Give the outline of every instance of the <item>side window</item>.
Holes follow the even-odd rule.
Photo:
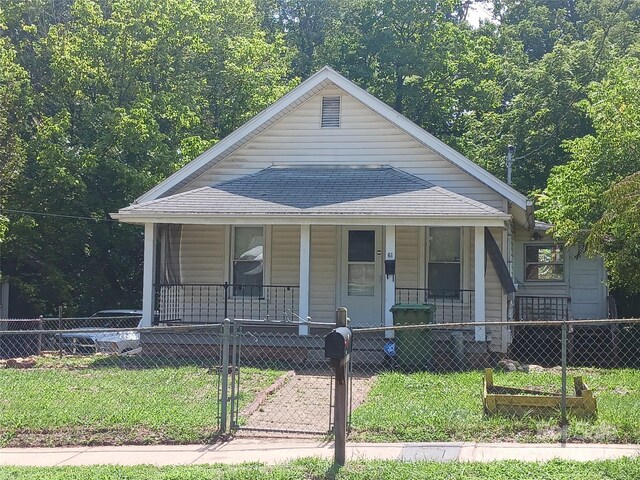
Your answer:
[[[429,236],[428,241],[429,246],[428,263],[428,269],[427,273],[429,294],[433,297],[459,297],[461,284],[461,229],[458,227],[430,227],[428,231]]]
[[[562,245],[554,244],[539,244],[535,245],[525,245],[525,281],[564,281],[564,255]]]
[[[263,227],[234,227],[233,256],[233,290],[234,296],[254,296],[261,297],[263,294],[264,266],[264,231]]]

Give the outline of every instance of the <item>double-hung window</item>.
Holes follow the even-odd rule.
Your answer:
[[[428,230],[429,234],[428,243],[428,269],[427,274],[429,295],[433,297],[459,297],[461,284],[461,229],[458,227],[430,227]]]
[[[562,245],[554,244],[539,244],[525,246],[525,281],[564,281],[564,255]]]
[[[233,291],[235,296],[253,296],[262,297],[263,284],[264,278],[264,227],[243,227],[234,227],[233,244]]]

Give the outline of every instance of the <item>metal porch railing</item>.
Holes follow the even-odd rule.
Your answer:
[[[241,318],[276,321],[291,321],[298,320],[297,313],[298,309],[299,287],[291,285],[264,285],[260,286],[225,283],[218,284],[159,284],[155,286],[156,306],[160,323],[168,324],[175,323],[219,323],[226,318]]]
[[[474,321],[474,290],[463,289],[451,290],[442,290],[422,288],[396,288],[395,297],[396,303],[427,303],[436,305],[434,320],[439,323],[455,323],[470,322]]]

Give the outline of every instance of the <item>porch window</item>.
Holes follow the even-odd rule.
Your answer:
[[[428,240],[429,244],[428,267],[427,275],[429,294],[434,297],[457,297],[460,295],[461,275],[461,229],[458,227],[430,227]]]
[[[264,231],[263,227],[234,227],[233,254],[233,290],[234,296],[254,296],[261,297],[263,288],[264,256]]]
[[[525,245],[525,279],[528,281],[564,281],[564,256],[562,246],[557,244],[539,244],[535,245]]]

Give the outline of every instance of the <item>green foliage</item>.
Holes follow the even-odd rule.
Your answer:
[[[165,0],[79,0],[53,3],[42,0],[0,0],[4,30],[0,92],[0,116],[2,175],[13,180],[20,171],[20,182],[3,182],[3,206],[15,210],[90,218],[97,221],[7,213],[10,221],[3,253],[3,272],[10,277],[18,293],[31,308],[23,308],[21,314],[53,313],[64,303],[67,313],[87,313],[103,307],[139,307],[142,266],[142,235],[139,228],[103,220],[111,213],[121,209],[285,93],[296,82],[289,79],[289,53],[279,35],[269,41],[261,30],[253,3],[249,0],[201,1]],[[30,100],[33,104],[33,127],[27,132],[2,129],[4,123],[24,128]],[[28,101],[24,99],[29,83],[33,91]]]
[[[611,272],[614,284],[638,292],[637,254],[639,246],[637,230],[638,223],[637,210],[638,172],[640,172],[640,101],[637,94],[640,89],[640,60],[632,57],[619,62],[602,82],[596,83],[590,88],[588,99],[582,105],[594,125],[595,133],[565,143],[572,156],[571,162],[553,169],[547,186],[540,199],[542,207],[540,214],[553,223],[555,235],[572,243],[587,243],[590,253],[603,255]]]
[[[604,253],[616,283],[626,286],[625,266],[635,251],[633,235],[622,235],[620,203],[603,194],[624,177],[636,172],[637,59],[640,52],[640,3],[616,0],[495,0],[481,2],[493,11],[493,20],[474,30],[464,19],[470,2],[463,0],[31,0],[0,0],[0,240],[2,244],[2,272],[14,284],[13,314],[52,314],[63,303],[69,313],[88,313],[101,307],[140,306],[142,235],[139,228],[103,220],[210,147],[324,64],[330,65],[502,179],[506,145],[516,145],[513,185],[524,193],[541,193],[542,217],[557,224],[556,234],[573,242],[585,241],[594,223],[606,212],[612,223],[600,222],[600,233],[588,242],[591,253]],[[15,213],[6,210],[84,217],[96,221]]]
[[[363,0],[344,4],[327,28],[326,41],[317,54],[317,64],[327,63],[432,133],[446,139],[460,134],[463,129],[465,116],[494,107],[499,103],[501,92],[495,81],[499,60],[492,52],[493,39],[473,30],[454,15],[460,2],[452,1],[443,2],[411,0]]]
[[[588,250],[592,253],[601,255],[605,258],[609,273],[613,284],[629,292],[640,293],[640,238],[640,170],[615,184],[604,194],[603,201],[604,212],[595,224],[587,240]]]
[[[28,131],[28,120],[31,106],[29,81],[27,72],[16,62],[16,52],[8,39],[0,37],[0,210],[6,207],[6,194],[15,184],[23,170],[26,154],[26,146],[22,136]],[[0,244],[2,243],[6,232],[8,220],[4,215],[0,215]],[[2,28],[2,19],[0,15],[0,32]]]

